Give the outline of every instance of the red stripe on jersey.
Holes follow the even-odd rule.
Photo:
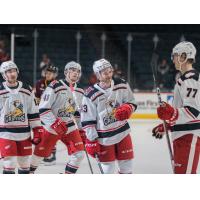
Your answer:
[[[17,127],[15,128],[20,127],[28,127],[28,125],[0,125],[0,128],[14,128]]]
[[[39,115],[42,116],[52,111],[50,110],[46,111],[43,113]]]
[[[40,119],[41,118],[37,118],[33,119],[29,119],[28,121],[39,121]]]
[[[92,127],[95,127],[95,125],[88,125],[82,128],[85,129]]]

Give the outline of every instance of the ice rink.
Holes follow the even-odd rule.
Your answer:
[[[152,137],[151,131],[153,127],[157,125],[160,121],[150,120],[130,120],[129,123],[130,123],[132,132],[131,133],[133,139],[135,156],[134,160],[133,169],[134,174],[168,174],[172,173],[170,160],[165,137],[161,140],[157,140]],[[65,165],[67,161],[67,151],[65,147],[62,143],[58,142],[57,145],[57,160],[56,165],[50,166],[44,166],[42,163],[36,172],[36,173],[41,174],[55,174],[64,173]],[[78,172],[80,174],[90,174],[90,172],[86,157],[85,157]],[[90,157],[91,162],[95,173],[100,173],[96,160]],[[2,161],[0,167],[2,173]],[[200,170],[197,171],[200,172]],[[117,167],[116,170],[117,172]]]

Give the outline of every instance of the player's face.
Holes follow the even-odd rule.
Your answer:
[[[99,80],[102,82],[106,82],[107,83],[111,82],[113,75],[113,69],[112,68],[108,68],[106,69],[101,71],[100,73]]]
[[[56,76],[55,73],[48,71],[46,71],[45,75],[45,79],[48,81],[50,81],[54,80]]]
[[[81,73],[80,70],[79,70],[75,68],[71,68],[68,72],[68,78],[73,82],[77,82],[79,80],[80,74]]]
[[[15,83],[17,81],[18,75],[17,70],[15,69],[11,69],[5,72],[6,80],[10,83]]]
[[[174,55],[173,56],[173,62],[175,66],[176,70],[179,70],[180,66],[180,64],[178,60],[178,55],[176,54]]]

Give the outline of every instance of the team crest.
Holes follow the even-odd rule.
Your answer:
[[[114,123],[115,121],[116,123],[115,115],[114,117],[116,109],[120,104],[116,101],[114,100],[109,100],[108,103],[107,101],[105,106],[106,106],[107,115],[103,118],[104,125],[107,126],[110,124]]]
[[[58,117],[69,117],[75,113],[75,103],[72,98],[68,98],[67,103],[66,101],[66,106],[64,106],[64,108],[59,109],[58,112]]]
[[[12,111],[7,114],[4,119],[5,123],[7,123],[15,121],[19,121],[24,122],[25,120],[25,113],[23,111],[23,105],[19,100],[15,100],[12,105],[13,105],[13,107]]]

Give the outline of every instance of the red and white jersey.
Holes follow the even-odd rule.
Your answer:
[[[178,118],[175,122],[175,123],[172,127],[172,136],[173,140],[187,134],[193,134],[199,136],[200,136],[200,79],[199,72],[193,69],[193,70],[188,71],[181,76],[177,81],[176,86],[175,84],[174,95],[173,105],[178,111]]]
[[[75,84],[72,89],[69,84],[66,80],[58,80],[60,81],[55,80],[49,84],[42,95],[41,100],[39,105],[40,117],[41,120],[45,129],[54,134],[58,134],[51,128],[51,126],[55,121],[57,118],[61,118],[63,121],[67,123],[68,129],[68,133],[69,133],[77,129],[77,128],[81,129],[81,127],[79,127],[80,123],[80,115],[79,110],[81,106],[82,99],[84,92],[84,90],[80,88],[79,84]]]
[[[0,86],[0,138],[8,139],[12,140],[17,141],[25,140],[31,136],[31,128],[38,127],[36,126],[41,126],[41,124],[39,116],[39,111],[35,101],[35,97],[33,93],[32,92],[32,88],[29,86],[25,84],[20,81],[18,81],[18,85],[16,88],[12,89],[8,87],[7,86],[5,82],[1,83]]]
[[[99,143],[103,145],[108,145],[117,144],[131,132],[130,127],[127,120],[119,121],[115,119],[114,114],[116,108],[125,103],[131,104],[134,112],[137,108],[134,97],[129,85],[127,82],[121,79],[113,79],[111,83],[111,87],[107,90],[103,90],[98,84],[93,85],[93,86],[88,88],[82,102],[82,106],[81,119],[83,129],[86,131],[87,138],[92,141],[98,138]]]

